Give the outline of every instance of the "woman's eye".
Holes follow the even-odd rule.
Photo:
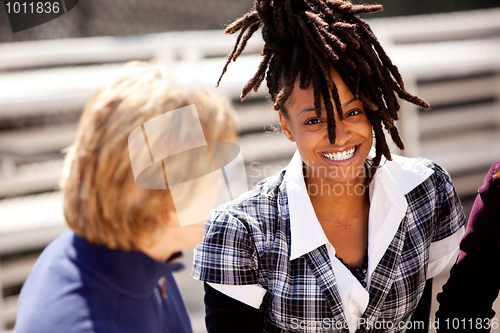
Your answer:
[[[310,118],[312,119],[308,119],[305,123],[307,125],[312,125],[317,124],[323,121],[319,118]]]
[[[361,113],[362,113],[362,111],[358,109],[354,109],[356,110],[353,110],[347,113],[344,117],[348,117],[357,115]]]

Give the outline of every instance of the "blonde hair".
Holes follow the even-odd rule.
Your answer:
[[[76,139],[66,155],[64,176],[61,184],[64,195],[64,215],[69,226],[79,236],[94,244],[104,245],[112,249],[131,250],[136,249],[140,235],[153,233],[164,220],[170,210],[174,209],[170,191],[143,189],[136,185],[131,166],[128,145],[128,137],[132,131],[150,119],[170,111],[194,104],[197,109],[202,128],[207,142],[234,141],[236,137],[236,127],[234,117],[224,99],[206,91],[196,91],[190,92],[177,88],[161,74],[162,70],[144,63],[134,62],[126,65],[116,78],[98,90],[87,103],[83,111]],[[190,123],[170,122],[164,130],[179,133],[189,132]],[[173,167],[181,171],[186,167],[180,164]]]

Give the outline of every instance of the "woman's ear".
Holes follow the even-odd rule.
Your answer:
[[[283,112],[279,112],[279,119],[282,130],[282,131],[287,138],[292,142],[295,142],[295,139],[288,119],[281,113]]]

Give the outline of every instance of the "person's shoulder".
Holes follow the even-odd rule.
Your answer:
[[[496,172],[500,171],[500,159],[499,161],[495,161],[492,165],[490,169],[494,172]]]
[[[433,161],[422,157],[407,157],[399,155],[392,154],[393,161],[391,161],[400,167],[406,169],[414,170],[415,168],[419,169],[423,168],[427,168],[433,170],[433,171],[438,170],[445,170]]]
[[[285,204],[286,187],[284,180],[284,175],[285,171],[281,171],[279,174],[266,178],[261,181],[251,190],[243,194],[235,200],[226,203],[219,206],[210,213],[207,222],[207,233],[225,234],[233,236],[236,235],[247,235],[253,238],[260,239],[266,234],[275,230],[279,219],[280,206]]]
[[[214,210],[217,212],[223,212],[237,214],[240,212],[244,212],[252,214],[252,215],[260,211],[255,209],[257,206],[261,208],[268,206],[276,206],[278,198],[283,191],[284,187],[284,175],[285,171],[283,169],[279,174],[268,177],[262,180],[258,183],[250,190],[244,193],[234,200],[228,202],[220,205]]]
[[[42,253],[45,252],[56,251],[60,250],[60,249],[68,246],[76,235],[73,231],[69,230],[61,234],[57,237],[51,242],[47,245]]]
[[[81,273],[68,255],[68,250],[71,246],[74,235],[74,232],[66,232],[57,238],[47,246],[40,256],[25,282],[21,290],[16,321],[16,332],[60,332],[64,331],[71,332],[84,332],[91,328],[91,324],[80,321],[84,312],[88,313],[86,302],[74,292],[81,286]],[[86,326],[84,330],[81,325]]]
[[[48,245],[45,248],[40,255],[32,270],[31,274],[48,273],[47,267],[60,267],[56,270],[55,270],[50,274],[57,273],[62,273],[65,269],[61,270],[60,266],[63,266],[71,262],[69,256],[72,251],[72,243],[75,236],[74,232],[68,231],[59,236],[55,239]]]
[[[500,180],[500,175],[497,174],[500,172],[500,161],[497,161],[492,164],[488,173],[489,177],[494,179],[498,181],[499,178]]]
[[[41,254],[38,259],[25,282],[21,291],[21,301],[29,302],[33,301],[43,304],[67,299],[69,294],[77,294],[94,280],[86,270],[82,269],[80,254],[78,247],[75,243],[82,240],[72,231],[68,231],[58,237],[47,246]]]
[[[23,287],[23,291],[32,288],[36,295],[40,294],[52,288],[57,290],[59,285],[62,283],[80,279],[80,275],[77,266],[72,258],[76,257],[73,245],[73,240],[76,235],[71,230],[64,233],[51,242],[42,252],[32,269]]]
[[[423,158],[415,158],[405,157],[393,154],[391,161],[385,160],[381,162],[380,166],[375,175],[381,183],[391,191],[397,190],[403,194],[407,194],[413,191],[419,191],[423,186],[425,191],[429,191],[438,186],[447,178],[447,174],[445,170],[430,160]]]
[[[486,193],[490,192],[495,195],[500,196],[500,161],[495,161],[491,166],[487,174],[484,179],[483,185],[478,188],[478,194]]]
[[[406,157],[397,155],[393,155],[393,160],[391,164],[393,167],[393,169],[399,169],[402,174],[419,176],[424,179],[430,178],[431,181],[446,182],[450,180],[450,176],[448,172],[441,166],[433,161],[422,157]]]

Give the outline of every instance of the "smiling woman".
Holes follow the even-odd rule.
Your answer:
[[[318,116],[314,104],[314,90],[312,86],[300,90],[298,79],[291,95],[292,102],[285,103],[286,113],[280,112],[280,123],[286,137],[297,144],[297,148],[303,162],[305,184],[317,217],[328,239],[346,262],[359,266],[363,263],[367,242],[367,226],[369,207],[368,191],[363,190],[346,195],[340,195],[340,193],[348,193],[349,189],[364,185],[367,180],[365,164],[372,146],[372,127],[362,102],[354,96],[335,69],[331,68],[331,78],[337,88],[340,103],[342,107],[341,113],[335,112],[335,141],[332,145],[329,139],[327,126],[328,122],[323,102],[321,111]],[[333,216],[330,205],[335,202],[343,206],[347,215],[338,212]],[[338,228],[345,229],[344,233],[337,232]],[[360,212],[354,216],[351,211]]]
[[[250,37],[260,28],[265,42],[261,64],[242,92],[243,99],[252,89],[257,90],[265,78],[285,136],[297,144],[297,151],[288,166],[278,175],[264,180],[251,191],[232,202],[219,207],[210,215],[203,242],[196,248],[193,276],[206,282],[206,320],[208,332],[372,332],[403,332],[407,321],[428,320],[430,308],[429,288],[433,277],[443,269],[453,254],[463,233],[464,214],[448,174],[436,164],[424,159],[410,159],[391,155],[385,138],[384,127],[399,149],[405,148],[395,125],[400,107],[398,97],[424,108],[430,107],[426,102],[405,90],[401,76],[367,25],[356,15],[381,10],[379,5],[357,5],[340,0],[256,0],[253,10],[226,28],[226,33],[241,32],[223,70],[223,75],[230,61],[238,58]]]

